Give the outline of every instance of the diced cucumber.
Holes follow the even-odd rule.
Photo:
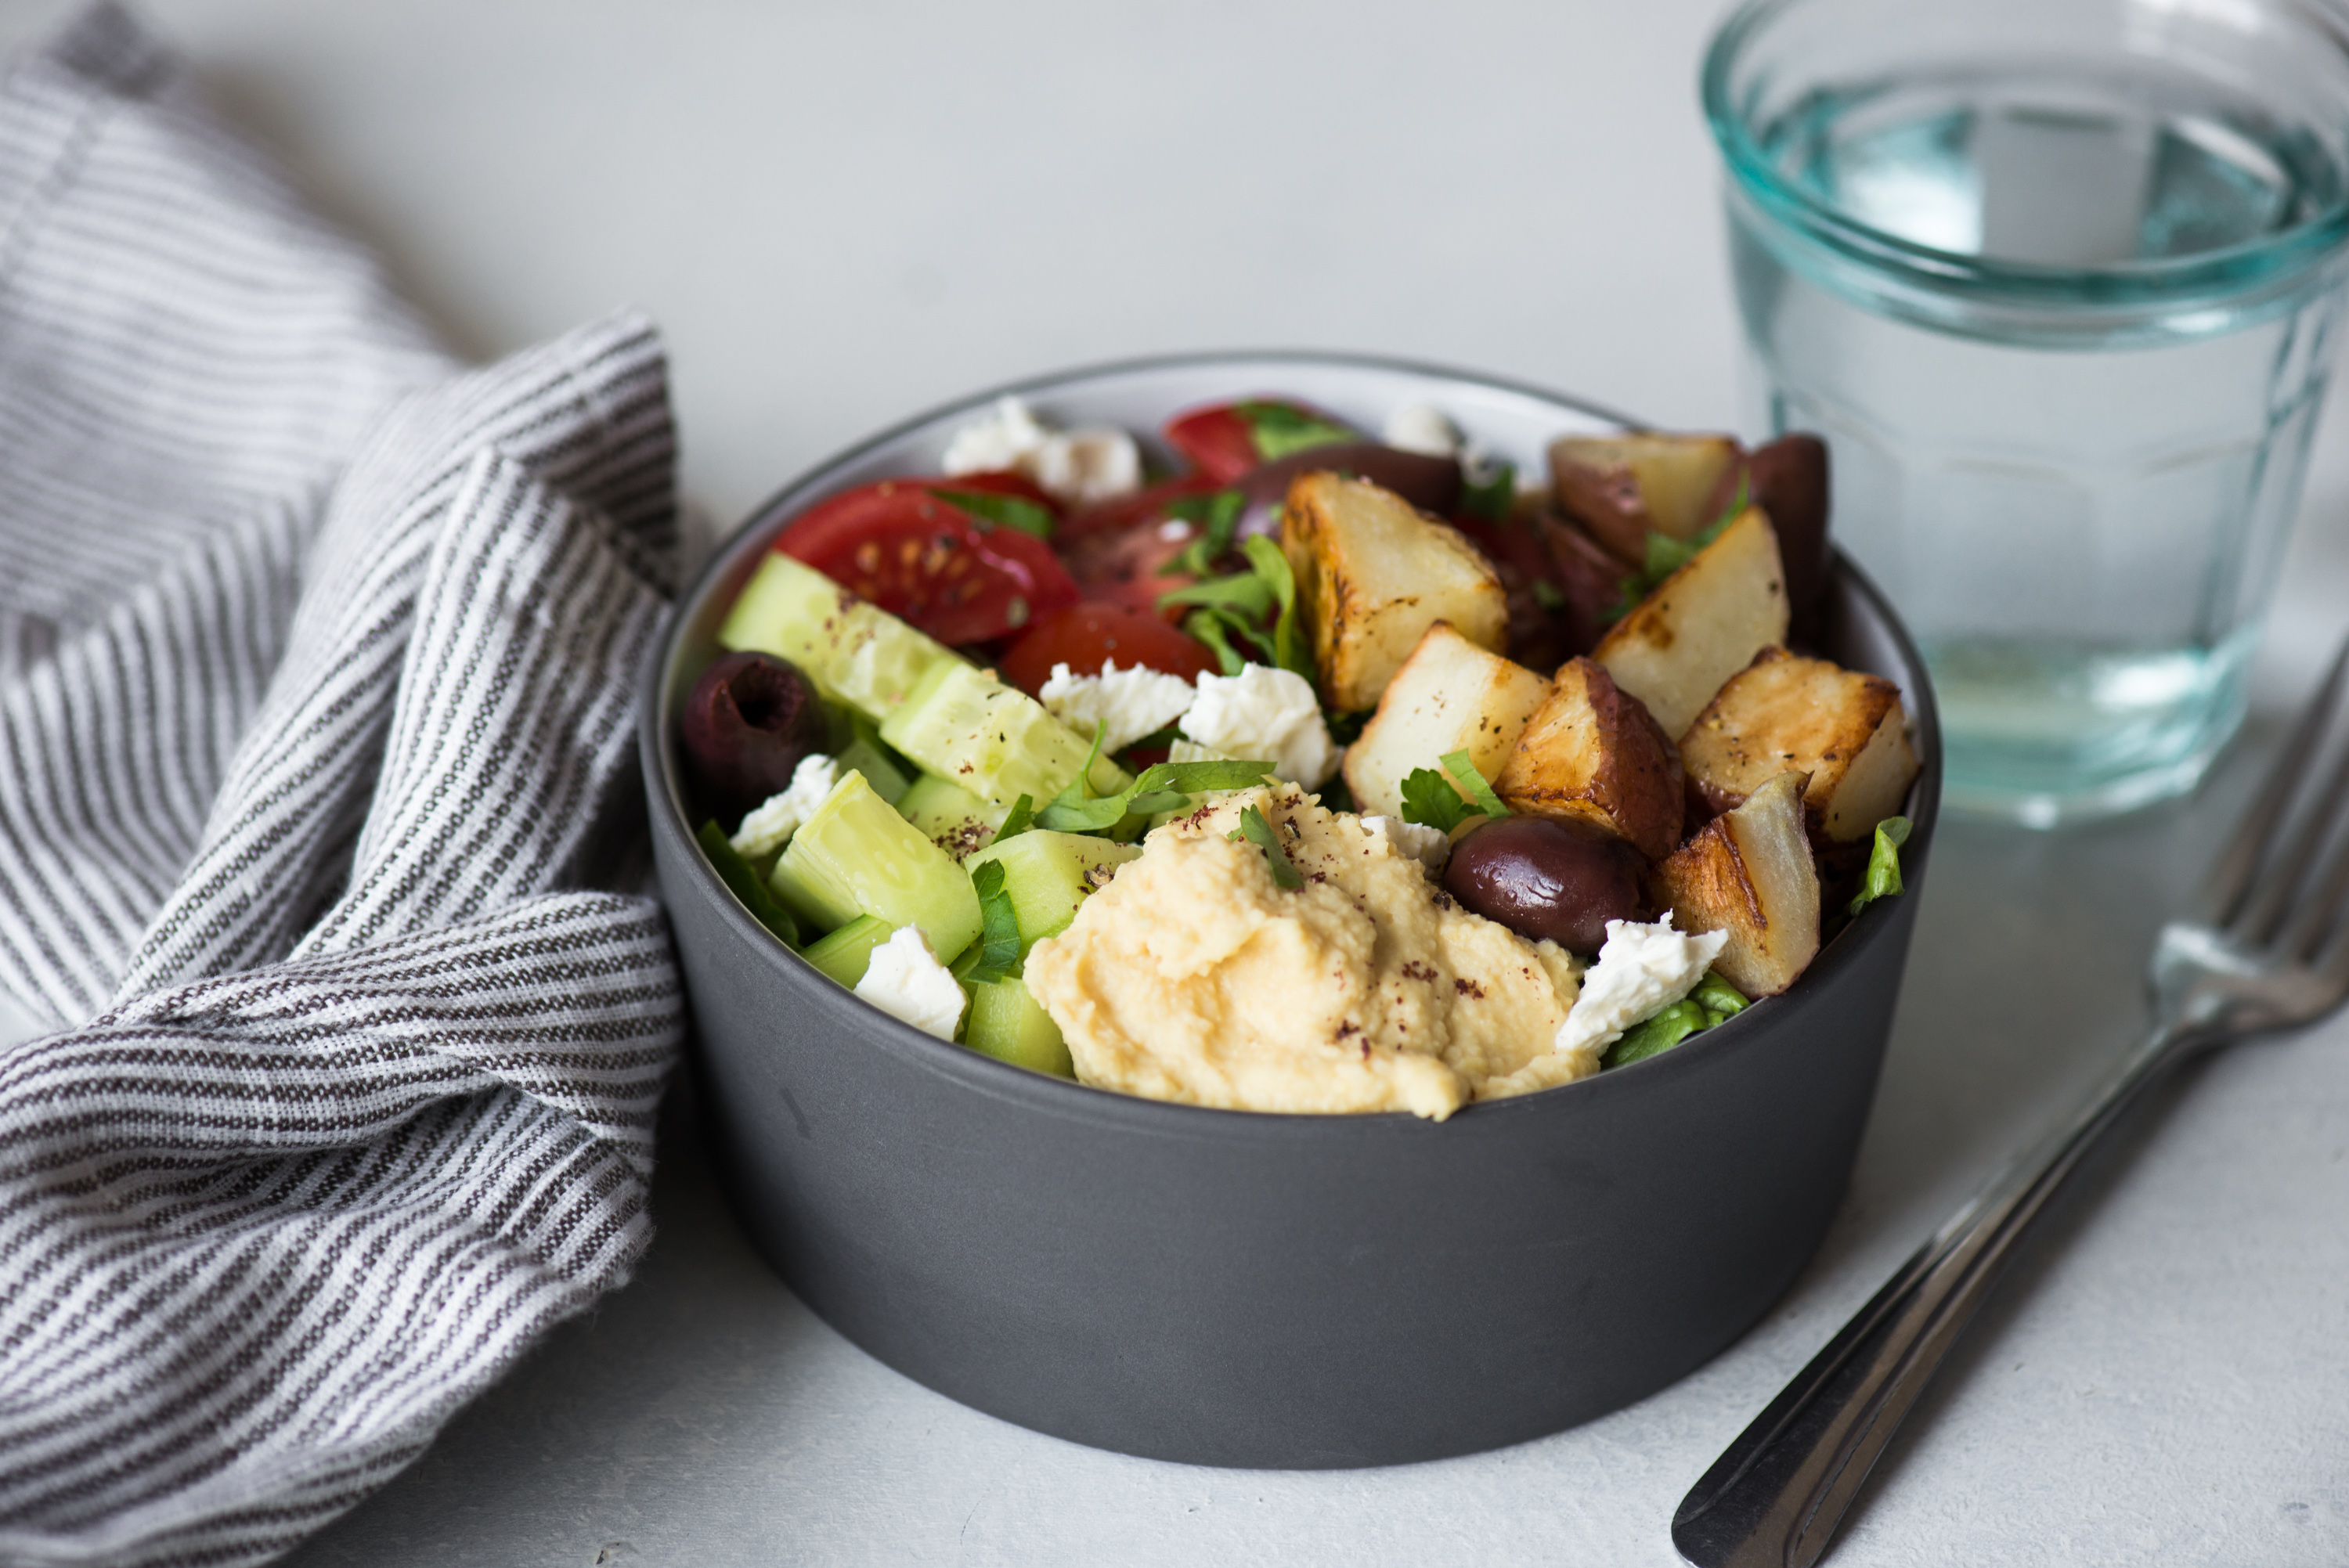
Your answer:
[[[1074,1078],[1072,1058],[1060,1029],[1018,976],[1007,976],[999,981],[970,986],[972,1000],[965,1027],[964,1043],[972,1049],[1023,1068],[1064,1078]]]
[[[849,772],[798,830],[778,861],[770,886],[806,928],[832,931],[864,915],[923,930],[933,953],[948,961],[970,943],[982,926],[978,903],[967,873],[880,798],[860,773]]]
[[[920,775],[895,804],[911,824],[958,861],[987,842],[1005,816],[959,786],[928,774]]]
[[[887,742],[926,771],[965,788],[998,811],[1007,811],[1021,793],[1040,809],[1076,779],[1091,750],[1090,738],[1081,738],[1027,694],[999,680],[992,673],[960,663],[932,666],[897,710],[882,721],[881,734]],[[1090,779],[1097,794],[1114,794],[1131,780],[1104,757],[1094,763]]]
[[[912,783],[904,773],[885,754],[877,740],[860,737],[852,739],[834,758],[843,769],[852,769],[863,775],[876,795],[893,807],[900,806]]]
[[[975,852],[964,862],[967,870],[991,860],[1004,866],[1005,888],[1019,922],[1022,960],[1035,942],[1066,929],[1082,901],[1094,890],[1091,873],[1139,857],[1140,848],[1091,836],[1032,830]]]
[[[797,946],[800,934],[792,915],[775,900],[753,866],[733,849],[730,837],[715,820],[706,820],[697,835],[701,850],[727,887],[752,916],[787,945]]]
[[[887,941],[897,928],[874,916],[861,916],[807,946],[802,954],[823,974],[845,988],[853,989],[864,977],[874,950]]]
[[[963,663],[947,647],[840,587],[822,573],[780,552],[770,552],[746,583],[718,632],[718,641],[728,649],[765,651],[797,664],[826,693],[879,720],[895,710],[931,666]]]

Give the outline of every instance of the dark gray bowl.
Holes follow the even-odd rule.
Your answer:
[[[1661,1056],[1571,1086],[1466,1109],[1441,1125],[1402,1114],[1318,1117],[1227,1112],[1128,1098],[1023,1071],[929,1037],[870,1008],[772,941],[723,888],[693,845],[672,738],[674,707],[709,657],[721,613],[782,520],[825,492],[892,473],[933,470],[948,433],[992,394],[909,422],[818,468],[778,496],[725,546],[696,582],[647,678],[641,736],[658,868],[694,1008],[701,1083],[721,1168],[746,1229],[785,1282],[835,1328],[904,1374],[982,1411],[1085,1444],[1192,1463],[1269,1468],[1349,1467],[1431,1460],[1529,1439],[1604,1414],[1681,1377],[1737,1337],[1785,1290],[1821,1237],[1843,1191],[1876,1083],[1932,838],[1941,774],[1937,713],[1920,658],[1877,592],[1846,564],[1835,587],[1832,651],[1904,688],[1925,768],[1912,801],[1906,896],[1877,903],[1830,944],[1797,987]],[[1527,388],[1397,362],[1316,355],[1209,356],[1092,369],[1012,387],[1060,421],[1105,420],[1148,431],[1176,407],[1248,393],[1289,392],[1376,428],[1397,403],[1433,400],[1503,453],[1534,464],[1552,435],[1616,423],[1599,409]]]

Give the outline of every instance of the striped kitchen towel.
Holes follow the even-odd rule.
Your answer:
[[[647,1242],[653,1111],[682,1037],[682,1000],[663,919],[645,885],[630,707],[678,563],[673,436],[658,338],[633,316],[596,325],[483,370],[460,373],[357,249],[309,214],[266,162],[206,115],[172,63],[106,7],[0,77],[0,995],[40,1028],[0,1050],[0,1563],[247,1563],[274,1556],[385,1482],[540,1332],[625,1280]]]

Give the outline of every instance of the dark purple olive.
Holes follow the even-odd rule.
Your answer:
[[[1650,914],[1644,890],[1645,861],[1635,848],[1592,825],[1520,815],[1496,820],[1464,837],[1454,850],[1443,878],[1446,891],[1464,906],[1528,938],[1551,940],[1578,954],[1595,954],[1605,941],[1608,920],[1646,920]]]
[[[1413,452],[1375,442],[1319,445],[1264,464],[1243,477],[1237,485],[1247,500],[1236,531],[1240,538],[1276,532],[1273,514],[1297,477],[1310,472],[1331,471],[1367,480],[1396,493],[1423,511],[1447,518],[1457,509],[1463,490],[1462,469],[1456,459]]]
[[[1750,500],[1767,513],[1778,540],[1792,618],[1797,624],[1813,629],[1827,586],[1830,494],[1828,450],[1816,436],[1796,433],[1781,437],[1754,450],[1748,459],[1747,480]]]
[[[787,787],[801,759],[822,748],[826,735],[825,715],[810,681],[794,665],[773,655],[752,651],[725,654],[707,668],[690,690],[680,721],[680,738],[688,771],[705,806],[721,817],[734,820]]]

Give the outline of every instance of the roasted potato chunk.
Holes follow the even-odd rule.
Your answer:
[[[1637,579],[1636,574],[1576,523],[1551,509],[1535,518],[1553,567],[1552,574],[1564,600],[1560,612],[1568,655],[1587,654],[1599,644]]]
[[[1682,541],[1691,540],[1717,519],[1726,501],[1725,483],[1743,455],[1738,442],[1724,435],[1640,432],[1609,437],[1568,436],[1553,443],[1548,455],[1558,504],[1618,556],[1635,566],[1645,562],[1647,532],[1651,530]]]
[[[1889,681],[1771,646],[1722,686],[1679,741],[1692,795],[1713,814],[1737,807],[1771,777],[1791,769],[1809,775],[1804,799],[1811,831],[1823,843],[1847,844],[1866,837],[1880,819],[1897,812],[1920,767],[1907,738],[1907,717],[1897,688]]]
[[[1713,966],[1748,996],[1782,994],[1799,977],[1819,949],[1821,895],[1802,802],[1804,775],[1784,771],[1760,786],[1738,807],[1716,818],[1655,869],[1656,893],[1683,931],[1725,931],[1729,939]]]
[[[1764,513],[1750,507],[1613,627],[1592,653],[1621,688],[1640,699],[1669,735],[1679,736],[1731,676],[1747,665],[1760,649],[1785,642],[1790,613],[1775,533]]]
[[[1380,697],[1376,712],[1346,754],[1343,777],[1363,813],[1399,815],[1402,810],[1401,779],[1412,770],[1436,766],[1436,758],[1465,748],[1480,772],[1489,777],[1502,767],[1531,717],[1548,695],[1551,684],[1538,674],[1470,642],[1441,620],[1429,627]]]
[[[1432,624],[1443,620],[1473,645],[1497,653],[1506,645],[1506,594],[1493,567],[1459,532],[1378,486],[1323,471],[1301,476],[1291,485],[1282,516],[1282,547],[1298,576],[1302,613],[1310,632],[1324,701],[1340,711],[1371,707]]]
[[[1620,691],[1601,665],[1579,656],[1560,667],[1546,699],[1531,717],[1493,785],[1495,792],[1515,812],[1590,822],[1634,845],[1650,860],[1662,859],[1679,843],[1685,810],[1682,769],[1669,738],[1638,700]]]
[[[1832,571],[1828,542],[1830,488],[1828,449],[1817,436],[1793,432],[1754,449],[1744,465],[1750,500],[1770,518],[1779,546],[1789,601],[1793,636],[1801,641],[1817,637]]]

